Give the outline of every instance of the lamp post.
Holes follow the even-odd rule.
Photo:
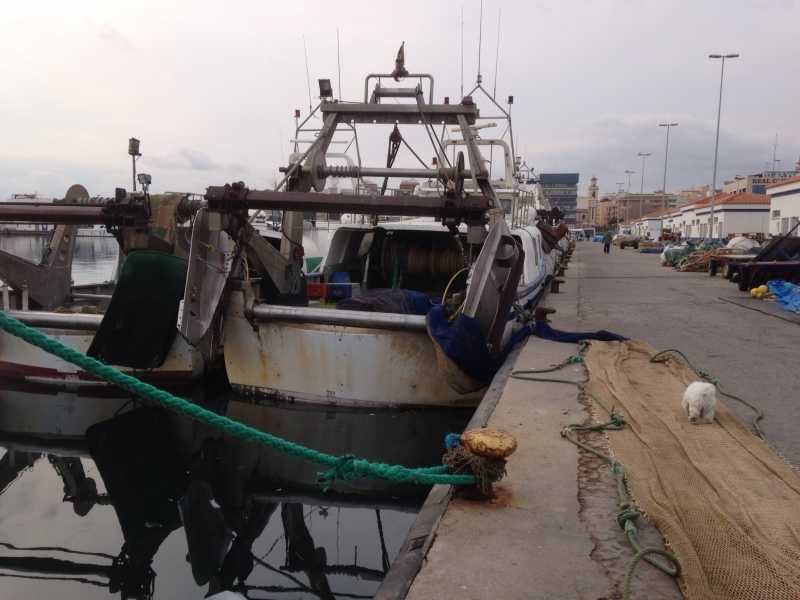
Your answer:
[[[638,217],[641,218],[643,211],[643,191],[645,172],[645,168],[646,158],[650,156],[653,153],[645,153],[639,152],[638,156],[642,158],[642,162],[641,183],[640,192],[639,213]]]
[[[718,106],[714,159],[711,192],[710,211],[710,218],[709,222],[710,228],[710,238],[714,238],[714,199],[716,191],[716,183],[718,156],[719,133],[720,127],[721,108],[723,84],[725,59],[739,58],[739,53],[731,53],[727,54],[709,54],[709,58],[714,59],[721,59],[721,67]]]
[[[660,123],[659,127],[666,127],[666,141],[664,161],[664,168],[662,186],[662,192],[664,196],[663,204],[662,208],[666,208],[667,201],[666,200],[666,186],[667,170],[668,158],[669,138],[670,128],[680,125],[677,123]]]
[[[129,138],[128,153],[132,159],[132,171],[133,191],[136,192],[136,183],[137,179],[136,174],[136,162],[137,158],[141,156],[139,149],[140,140],[133,138]]]
[[[624,172],[627,176],[627,181],[626,196],[630,194],[631,179],[631,175],[637,173],[632,170],[625,170]],[[629,198],[625,197],[625,219],[627,222],[629,215]]]
[[[638,152],[638,156],[642,158],[642,164],[641,181],[640,194],[643,194],[643,189],[645,173],[645,163],[647,157],[651,156],[652,153],[646,153]]]
[[[625,173],[628,177],[628,186],[625,191],[625,219],[627,222],[630,208],[630,198],[626,197],[631,193],[631,175],[637,172],[629,169],[625,169]]]
[[[630,194],[631,178],[631,174],[635,174],[635,171],[631,170],[625,170],[624,172],[627,176],[627,185],[626,192]]]

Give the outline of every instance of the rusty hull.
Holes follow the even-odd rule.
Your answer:
[[[225,364],[229,380],[234,388],[240,391],[301,402],[347,406],[475,406],[483,395],[483,391],[460,395],[448,385],[438,367],[433,344],[426,333],[333,325],[280,322],[260,322],[253,325],[244,317],[242,292],[234,292],[228,301],[224,334]]]

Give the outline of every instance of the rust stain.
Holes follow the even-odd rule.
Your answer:
[[[481,494],[475,488],[461,488],[456,491],[451,501],[454,506],[482,508],[507,508],[516,506],[512,492],[503,486],[499,485],[495,485],[491,496],[487,498]]]
[[[509,489],[499,485],[495,485],[493,490],[494,494],[492,498],[489,499],[489,504],[496,507],[511,507],[515,506],[513,494]]]

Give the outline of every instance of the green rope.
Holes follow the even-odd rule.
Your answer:
[[[754,411],[755,416],[751,422],[751,426],[754,432],[759,438],[764,439],[764,435],[758,423],[764,418],[764,413],[761,409],[744,399],[736,395],[730,393],[723,390],[718,379],[715,378],[702,368],[695,367],[685,354],[679,350],[675,349],[667,349],[659,352],[652,356],[650,360],[651,363],[661,362],[665,362],[666,358],[661,357],[671,353],[677,354],[682,357],[689,367],[693,370],[703,379],[714,385],[720,394],[739,402]]]
[[[580,441],[574,433],[579,432],[596,432],[608,430],[620,430],[624,428],[625,421],[622,415],[612,411],[609,422],[592,425],[586,425],[574,424],[565,426],[561,432],[561,436],[577,446],[597,456],[608,463],[615,478],[618,500],[619,511],[616,518],[618,524],[625,534],[626,538],[634,550],[635,556],[629,567],[625,578],[623,600],[628,600],[630,596],[630,589],[632,577],[636,567],[640,561],[644,560],[667,575],[674,577],[680,576],[680,564],[675,556],[663,549],[654,547],[642,547],[638,541],[638,531],[637,522],[641,514],[636,508],[626,489],[624,467],[611,456],[595,447]],[[668,559],[672,565],[665,564],[650,555],[659,555]]]
[[[579,350],[575,354],[568,357],[563,361],[557,364],[547,368],[537,369],[528,369],[514,370],[510,375],[511,378],[530,381],[570,384],[579,385],[579,382],[563,379],[537,377],[534,375],[554,372],[571,365],[584,363],[583,351],[589,346],[586,341],[579,342]]]
[[[448,473],[446,466],[415,468],[374,462],[348,455],[337,457],[296,443],[260,430],[211,411],[137,379],[63,344],[56,340],[0,311],[0,329],[27,342],[139,397],[153,401],[173,412],[187,416],[245,441],[258,443],[288,455],[298,457],[329,468],[319,476],[327,489],[337,480],[349,480],[371,477],[399,483],[466,485],[476,485],[475,476]]]

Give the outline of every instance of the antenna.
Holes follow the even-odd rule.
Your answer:
[[[482,40],[482,29],[483,7],[483,0],[481,0],[480,5],[479,35],[478,69],[477,74],[477,84],[481,84],[482,80],[481,71],[481,62]]]
[[[309,63],[305,36],[303,34],[303,41],[305,60],[305,65],[307,78],[307,82],[309,105],[309,109],[310,113],[313,110],[312,101],[311,89],[310,84],[310,80]]]
[[[338,79],[338,93],[339,99],[341,102],[341,88],[342,90],[341,81],[341,70],[340,49],[340,45],[339,30],[338,27],[336,31],[337,43],[337,57]]]
[[[501,14],[501,9],[498,9],[497,39],[496,48],[496,52],[495,71],[494,75],[493,96],[494,97],[496,96],[497,80],[499,57],[500,34]]]
[[[775,136],[775,141],[773,145],[772,166],[772,170],[775,171],[776,169],[776,162],[777,162],[776,158],[778,142],[778,133],[776,133]]]
[[[464,98],[464,17],[463,19],[464,11],[463,4],[461,7],[461,28],[460,51],[460,69],[461,73],[460,84],[460,98]]]

